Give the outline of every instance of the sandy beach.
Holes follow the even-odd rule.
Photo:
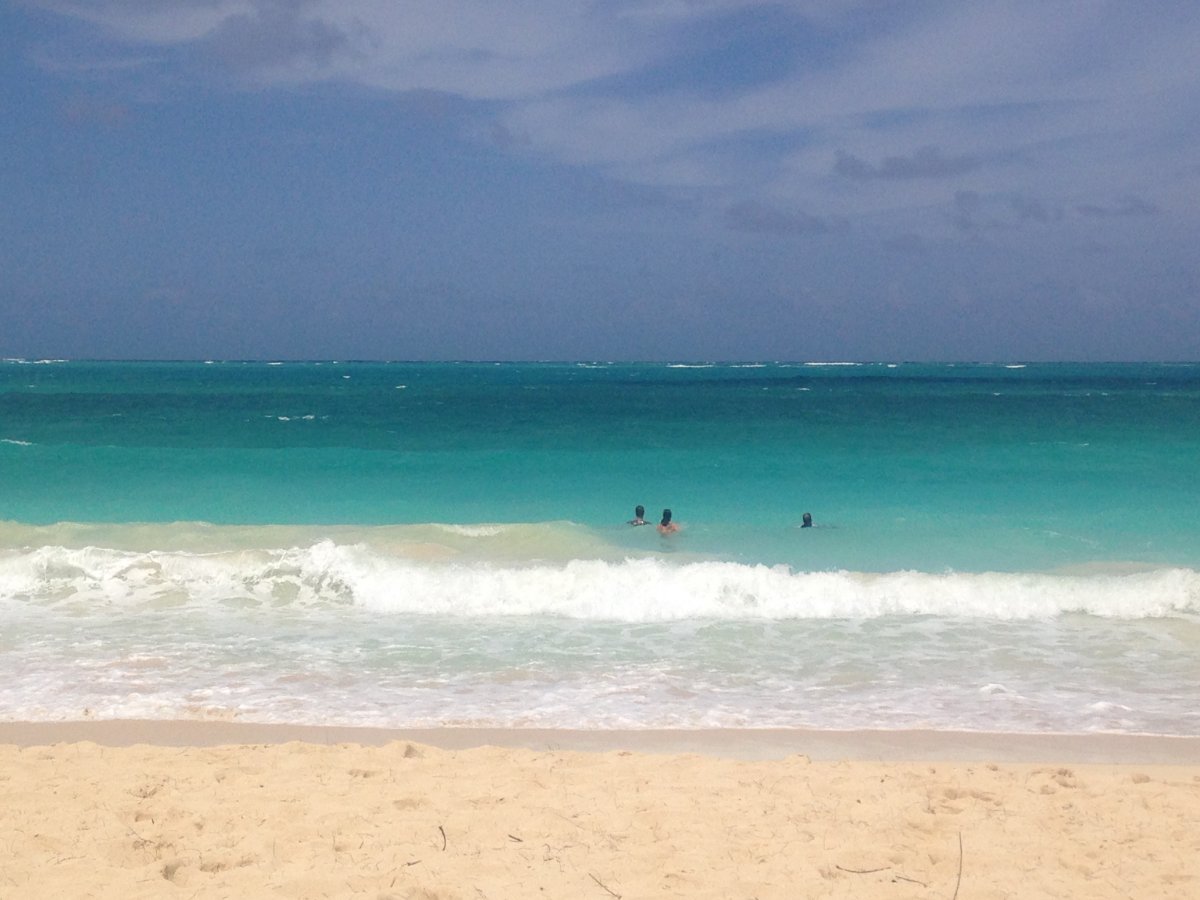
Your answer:
[[[1116,736],[1018,736],[923,733],[745,732],[532,732],[455,729],[403,732],[242,725],[237,723],[90,722],[0,725],[0,897],[327,897],[418,898],[859,897],[872,898],[1187,897],[1200,889],[1200,740]]]

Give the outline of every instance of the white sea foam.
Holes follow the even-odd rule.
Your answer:
[[[453,552],[398,555],[362,545],[346,545],[327,540],[303,547],[201,553],[50,546],[0,551],[0,603],[72,608],[252,605],[297,608],[355,606],[381,614],[436,614],[452,616],[554,616],[572,619],[635,622],[690,620],[872,619],[893,616],[1010,620],[1045,619],[1073,613],[1130,620],[1176,616],[1195,617],[1200,611],[1200,572],[1179,567],[1123,574],[1064,575],[1023,573],[937,574],[907,571],[878,574],[855,572],[796,572],[788,568],[714,561],[671,563],[654,558],[574,560],[557,564],[456,560]],[[479,539],[503,536],[505,526],[439,526],[450,534]]]
[[[0,443],[21,446],[33,446],[32,442],[18,439],[2,438],[4,439],[0,439]]]
[[[510,527],[499,524],[478,524],[474,525],[444,524],[438,523],[434,527],[446,533],[468,537],[491,537],[503,534]]]
[[[0,719],[185,718],[389,726],[929,728],[1200,733],[1193,664],[1200,640],[1200,571],[1103,566],[1055,574],[811,572],[714,560],[579,556],[604,547],[593,534],[569,523],[319,529],[334,536],[312,540],[312,526],[229,527],[200,523],[30,526],[0,521],[0,659]],[[541,561],[520,550],[529,542],[558,562]]]

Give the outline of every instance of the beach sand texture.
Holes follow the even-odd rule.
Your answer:
[[[1186,898],[1200,895],[1200,765],[814,761],[805,756],[751,760],[688,753],[586,752],[487,746],[449,750],[402,740],[379,746],[295,742],[217,746],[107,746],[87,741],[36,746],[0,745],[0,898],[268,897],[311,898],[356,896],[421,900],[484,898],[889,898]]]

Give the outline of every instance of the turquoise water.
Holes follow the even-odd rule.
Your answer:
[[[0,718],[195,717],[385,725],[713,726],[915,727],[1200,734],[1196,655],[1200,648],[1200,365],[657,364],[115,363],[0,362]],[[653,519],[669,506],[683,531],[670,537],[624,524],[639,502]],[[817,527],[798,528],[806,510]]]
[[[688,527],[680,548],[742,560],[819,568],[1023,571],[1103,561],[1196,565],[1200,560],[1200,504],[1194,503],[1200,453],[1200,366],[791,366],[679,368],[635,365],[157,364],[0,365],[0,460],[5,470],[2,518],[25,523],[199,521],[229,524],[336,524],[573,522],[602,532],[612,542],[641,548],[646,536],[612,531],[641,502],[656,516],[666,506]],[[795,531],[805,509],[838,534]]]

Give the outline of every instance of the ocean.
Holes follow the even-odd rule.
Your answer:
[[[1045,364],[124,362],[0,361],[0,720],[195,719],[398,727],[686,728],[775,727],[1200,735],[1200,364]],[[653,522],[669,507],[682,530],[670,535],[626,524],[639,503]]]

